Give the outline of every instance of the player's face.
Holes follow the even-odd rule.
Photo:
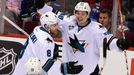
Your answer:
[[[58,26],[57,25],[58,23],[51,25],[50,30],[50,34],[55,35],[59,34],[58,33]]]
[[[84,25],[87,21],[89,17],[87,12],[83,11],[77,11],[76,13],[75,11],[76,20],[79,25]]]
[[[107,13],[100,13],[99,20],[99,21],[103,26],[107,27],[108,24],[109,26],[110,21],[108,20],[110,20]]]

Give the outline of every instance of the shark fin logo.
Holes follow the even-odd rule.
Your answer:
[[[69,38],[70,42],[67,43],[72,47],[73,52],[76,53],[78,51],[82,52],[83,54],[85,51],[85,49],[87,46],[88,45],[85,40],[78,40],[77,36],[74,34],[74,39],[70,37]]]
[[[0,51],[0,75],[11,75],[13,72],[15,68],[15,59],[17,54],[12,50],[14,49],[6,50],[5,48],[1,48]]]

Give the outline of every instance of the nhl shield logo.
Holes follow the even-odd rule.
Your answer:
[[[7,50],[5,48],[1,48],[0,51],[0,75],[11,75],[13,72],[15,68],[15,58],[17,54],[15,53],[14,53],[13,49]]]

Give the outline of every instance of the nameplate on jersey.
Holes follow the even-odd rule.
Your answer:
[[[35,43],[37,40],[37,38],[35,34],[34,33],[34,32],[30,34],[30,37],[33,43]]]

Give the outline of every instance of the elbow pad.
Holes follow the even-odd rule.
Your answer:
[[[128,39],[118,39],[117,42],[117,46],[122,50],[128,49],[129,48],[129,44],[127,40]]]

